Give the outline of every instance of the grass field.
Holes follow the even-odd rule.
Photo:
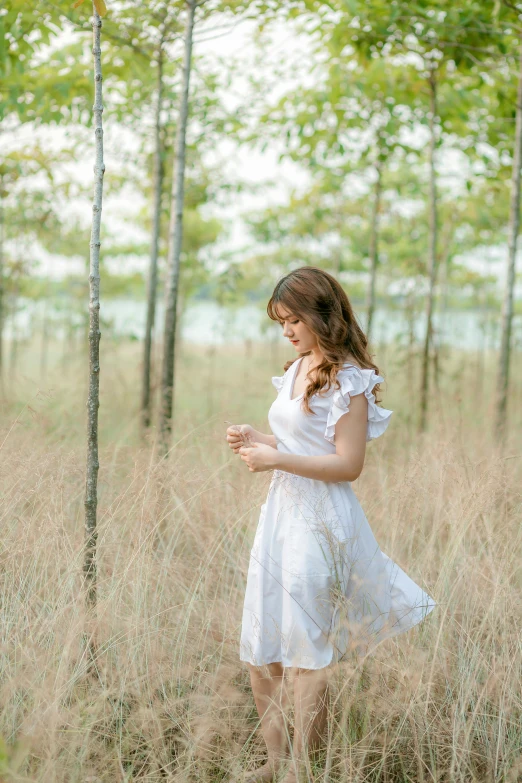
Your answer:
[[[249,550],[271,474],[251,474],[225,443],[226,420],[267,430],[266,412],[275,395],[269,376],[279,374],[292,349],[251,344],[214,350],[183,345],[177,367],[175,429],[168,463],[157,464],[151,440],[139,437],[140,347],[136,342],[102,344],[99,499],[99,602],[97,623],[86,623],[81,590],[86,410],[86,357],[62,356],[59,346],[51,346],[48,375],[41,379],[36,348],[24,347],[15,377],[7,379],[1,421],[0,669],[0,780],[80,783],[124,781],[219,781],[262,760],[263,748],[246,668],[238,659],[240,621]],[[341,663],[333,676],[330,743],[315,766],[314,781],[450,782],[522,781],[522,374],[519,357],[514,357],[508,444],[500,454],[492,436],[495,356],[443,355],[438,385],[432,384],[430,431],[420,436],[415,429],[419,363],[390,345],[375,357],[387,380],[382,403],[396,412],[385,436],[369,446],[364,472],[353,486],[382,548],[440,603],[422,625],[383,644],[358,668]],[[82,633],[94,633],[98,646],[96,677],[86,677]]]

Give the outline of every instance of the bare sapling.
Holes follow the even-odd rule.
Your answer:
[[[92,617],[96,613],[97,597],[96,543],[97,539],[97,483],[99,466],[98,447],[98,423],[100,359],[99,346],[101,333],[99,328],[100,292],[100,245],[103,181],[105,168],[103,154],[103,134],[102,115],[103,111],[101,55],[101,32],[102,22],[99,12],[105,13],[105,7],[100,0],[94,0],[92,25],[93,31],[93,56],[95,93],[93,110],[95,145],[94,187],[90,252],[89,287],[90,296],[89,307],[89,385],[87,405],[87,457],[85,499],[85,543],[83,573],[84,571],[86,608],[88,617]],[[86,629],[84,641],[89,647],[89,668],[94,656],[95,642]]]
[[[173,406],[173,398],[177,312],[180,271],[183,229],[184,192],[185,180],[185,158],[189,103],[189,92],[192,56],[193,35],[196,5],[195,0],[186,0],[187,14],[183,68],[183,79],[176,139],[174,171],[172,190],[170,224],[169,228],[168,277],[166,291],[165,317],[159,434],[162,456],[168,456]]]

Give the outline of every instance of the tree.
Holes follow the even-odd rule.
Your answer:
[[[465,81],[477,80],[475,65],[482,60],[491,60],[497,51],[498,30],[492,29],[489,6],[481,0],[476,0],[465,7],[449,6],[445,0],[417,0],[413,3],[400,0],[390,4],[382,0],[368,0],[350,3],[351,15],[347,17],[345,2],[340,0],[331,4],[343,14],[328,32],[364,60],[381,57],[399,64],[413,58],[417,65],[419,77],[424,83],[424,87],[412,85],[412,103],[419,113],[419,120],[427,125],[429,132],[428,160],[429,241],[427,259],[428,291],[426,297],[426,320],[422,359],[420,398],[419,428],[422,432],[427,426],[429,391],[429,358],[433,327],[433,313],[438,264],[438,247],[439,233],[436,155],[446,123],[451,117],[452,99],[448,103],[449,113],[442,99],[443,91],[456,91],[465,100],[458,112],[464,113],[467,100]],[[318,4],[311,0],[312,8]]]
[[[115,56],[114,60],[123,64],[114,67],[113,72],[116,77],[114,89],[121,93],[122,103],[115,106],[115,115],[122,121],[129,122],[128,113],[122,117],[121,107],[136,107],[137,117],[130,117],[131,124],[143,125],[144,112],[150,106],[154,113],[152,166],[153,170],[152,209],[150,252],[147,289],[147,302],[142,375],[141,414],[143,427],[149,427],[151,419],[151,384],[152,338],[155,321],[158,279],[158,264],[164,172],[164,153],[162,135],[162,116],[165,100],[165,60],[169,66],[168,46],[179,36],[178,18],[179,14],[179,5],[162,2],[145,7],[140,3],[131,0],[121,6],[109,26],[108,33]],[[137,101],[135,80],[128,77],[137,67],[138,60],[141,99]],[[139,66],[155,64],[155,84],[151,83],[147,69]],[[152,108],[152,95],[155,99]]]
[[[366,329],[370,335],[374,315],[377,272],[379,261],[379,224],[384,175],[391,159],[397,150],[409,149],[402,130],[412,125],[413,115],[407,111],[412,69],[409,65],[396,66],[379,58],[360,65],[335,36],[325,35],[326,40],[320,39],[320,64],[324,58],[324,47],[328,55],[327,63],[317,67],[317,86],[312,88],[295,88],[262,114],[263,128],[273,135],[284,138],[288,156],[306,166],[314,176],[325,170],[334,173],[340,187],[342,180],[357,172],[371,181],[373,194],[370,206],[371,218],[367,226],[366,246],[370,269],[366,309]]]
[[[78,104],[75,100],[82,85],[81,65],[72,57],[73,65],[68,64],[66,76],[62,71],[63,62],[59,64],[51,57],[43,62],[37,56],[47,47],[55,34],[59,32],[59,14],[56,9],[44,9],[35,5],[28,5],[19,0],[5,0],[0,11],[0,144],[4,150],[7,146],[7,139],[18,131],[20,124],[30,122],[36,125],[44,123],[61,122],[65,116],[78,119]],[[2,347],[5,316],[5,278],[6,200],[9,196],[10,175],[4,170],[0,187],[0,376],[2,372],[3,360]]]
[[[511,188],[511,195],[508,232],[508,250],[506,262],[506,279],[501,318],[501,341],[497,379],[496,411],[495,420],[495,433],[498,441],[503,444],[506,434],[507,406],[512,336],[512,328],[514,304],[514,293],[516,273],[516,259],[520,220],[522,161],[522,30],[519,24],[515,25],[518,41],[518,78],[515,111],[515,133],[513,141]],[[517,21],[522,11],[520,4],[514,4],[505,0],[504,5],[516,12]]]
[[[71,159],[71,151],[66,149],[53,153],[44,152],[38,143],[6,151],[0,164],[0,372],[2,376],[3,340],[3,325],[9,314],[9,294],[15,306],[16,300],[15,291],[20,288],[20,281],[31,272],[34,265],[32,253],[22,253],[20,248],[36,242],[43,244],[51,237],[59,234],[64,230],[58,201],[63,189],[62,183],[57,183],[54,176],[56,166]]]
[[[161,401],[159,429],[161,448],[165,456],[168,452],[168,438],[170,434],[173,402],[174,367],[174,348],[175,344],[177,307],[182,241],[185,176],[185,160],[186,138],[189,104],[189,94],[193,36],[196,6],[196,0],[187,0],[186,5],[187,18],[186,23],[183,68],[183,81],[176,138],[175,161],[175,172],[172,186],[168,265],[169,275],[166,296]]]
[[[99,467],[98,448],[98,422],[100,361],[99,346],[101,333],[99,316],[100,304],[100,259],[103,182],[105,167],[103,155],[103,105],[101,51],[101,33],[102,23],[100,14],[105,14],[105,6],[103,0],[93,0],[93,17],[92,22],[93,34],[94,100],[93,112],[95,145],[94,186],[92,225],[90,247],[90,269],[89,280],[90,286],[89,321],[89,390],[87,404],[87,462],[85,500],[85,531],[84,574],[87,588],[86,597],[88,611],[93,612],[97,605],[97,577],[96,554],[97,530],[97,480]],[[89,651],[94,652],[92,643]]]
[[[192,59],[192,49],[196,10],[203,7],[206,19],[215,14],[223,19],[227,15],[240,14],[256,19],[260,25],[263,19],[273,14],[280,5],[280,0],[273,0],[267,3],[261,0],[185,0],[186,18],[182,83],[176,138],[175,158],[171,198],[171,210],[169,231],[168,268],[168,276],[165,307],[165,320],[161,388],[161,400],[159,418],[159,436],[160,448],[165,456],[167,455],[173,409],[173,397],[177,319],[177,307],[182,247],[186,141],[189,106],[189,93]]]
[[[163,93],[163,67],[164,53],[163,48],[165,35],[162,29],[157,52],[157,87],[154,129],[154,172],[152,225],[150,259],[147,293],[147,311],[145,332],[142,383],[142,397],[141,406],[143,427],[149,427],[151,418],[151,402],[150,398],[151,378],[151,362],[152,338],[155,319],[157,291],[158,263],[162,196],[164,170],[161,131],[161,117]]]

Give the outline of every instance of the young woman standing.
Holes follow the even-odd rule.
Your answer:
[[[226,437],[230,447],[253,472],[274,471],[266,500],[262,506],[249,564],[241,633],[240,659],[248,664],[255,699],[268,752],[268,762],[247,776],[247,782],[274,780],[281,771],[284,783],[295,783],[306,765],[309,751],[324,741],[330,664],[368,653],[377,643],[417,625],[437,604],[380,549],[352,487],[363,469],[366,442],[383,435],[393,413],[376,405],[379,383],[383,381],[368,352],[367,340],[357,322],[345,291],[331,275],[316,267],[303,267],[290,272],[278,282],[267,306],[268,315],[283,326],[283,334],[297,351],[299,357],[286,363],[284,375],[271,378],[278,394],[267,415],[273,435],[260,433],[247,424],[228,427]],[[291,748],[285,718],[288,702],[287,677],[292,676],[294,697],[294,734]]]

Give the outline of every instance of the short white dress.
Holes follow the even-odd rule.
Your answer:
[[[274,469],[266,501],[261,507],[258,525],[250,555],[241,627],[240,660],[259,666],[280,661],[283,666],[316,669],[356,656],[365,655],[379,642],[417,625],[438,604],[381,550],[349,482],[327,482],[298,476]],[[271,381],[279,393],[267,415],[279,451],[309,456],[335,453],[335,424],[349,409],[351,396],[364,393],[368,401],[367,442],[378,437],[387,429],[392,412],[376,405],[373,387],[384,380],[372,370],[345,363],[336,376],[341,386],[313,396],[309,403],[315,415],[309,414],[300,407],[304,393],[292,400],[294,381],[301,359],[295,361],[282,376],[274,376]]]

